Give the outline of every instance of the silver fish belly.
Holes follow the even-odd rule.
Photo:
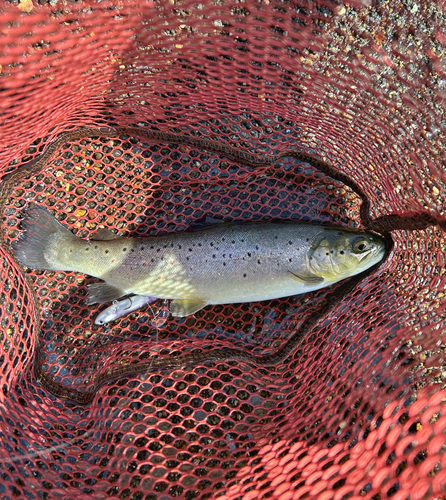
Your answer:
[[[206,305],[257,301],[283,297],[319,289],[359,272],[379,261],[384,254],[384,243],[377,237],[368,233],[296,222],[224,224],[191,232],[175,233],[157,237],[137,238],[119,238],[108,241],[83,240],[76,237],[57,221],[43,207],[35,207],[28,210],[22,225],[24,231],[14,245],[19,260],[30,268],[79,271],[102,279],[105,283],[92,284],[89,289],[89,303],[110,301],[128,294],[133,294],[175,300],[171,305],[171,312],[175,317],[192,314]],[[359,236],[375,247],[373,258],[354,259],[354,270],[343,264],[342,258],[349,251],[350,239],[353,243]],[[341,258],[339,266],[333,256],[338,240],[347,241],[342,250],[337,249],[336,258]]]

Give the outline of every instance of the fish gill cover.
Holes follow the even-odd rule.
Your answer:
[[[446,20],[442,2],[327,1],[203,2],[182,1],[138,2],[30,2],[3,2],[0,13],[0,162],[2,174],[2,258],[0,288],[1,409],[0,414],[0,491],[2,499],[23,498],[132,499],[202,498],[243,499],[443,498],[446,478],[444,457],[446,418],[444,414],[445,242],[445,191],[444,116]],[[349,290],[336,288],[267,302],[210,306],[187,318],[164,318],[162,301],[103,326],[93,322],[103,306],[85,304],[87,285],[96,280],[73,272],[26,270],[17,263],[10,245],[18,239],[23,209],[33,203],[47,208],[78,237],[92,238],[102,226],[124,236],[145,236],[185,230],[207,215],[226,220],[303,220],[364,228],[360,198],[349,180],[370,202],[372,220],[385,220],[393,230],[403,220],[428,221],[392,231],[393,246],[384,264]],[[170,132],[227,146],[255,155],[280,155],[276,163],[256,166],[182,140],[150,140],[146,131]],[[205,361],[211,351],[229,352],[236,348],[264,360],[305,330],[301,344],[275,365],[223,359]],[[300,149],[331,164],[347,184],[306,162],[282,153]],[[156,370],[156,359],[189,355],[198,361],[183,368]],[[127,366],[145,362],[146,371],[135,376]],[[52,153],[41,169],[37,158],[46,150]],[[107,372],[118,367],[122,376],[107,381]],[[105,373],[105,383],[94,391],[98,377]]]

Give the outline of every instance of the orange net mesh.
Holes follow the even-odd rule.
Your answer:
[[[316,324],[302,345],[277,367],[253,366],[229,360],[124,378],[102,385],[88,406],[57,398],[34,376],[37,362],[41,375],[73,390],[88,391],[95,375],[113,365],[150,360],[150,356],[236,346],[261,355],[279,348],[309,315],[317,314],[323,300],[337,289],[260,303],[210,306],[189,317],[155,321],[163,301],[104,326],[93,325],[100,306],[85,306],[86,286],[95,279],[72,272],[24,270],[11,258],[9,247],[2,249],[0,307],[0,491],[2,499],[206,499],[419,499],[446,498],[444,384],[446,375],[443,333],[445,326],[445,236],[436,225],[421,231],[393,231],[394,247],[385,264]],[[166,1],[140,3],[122,2],[7,2],[0,12],[0,172],[6,175],[39,155],[58,134],[84,126],[130,126],[204,137],[254,153],[272,154],[298,148],[317,153],[355,180],[371,200],[373,216],[426,213],[445,219],[444,109],[446,26],[441,2],[299,1],[288,2]],[[2,213],[5,242],[17,240],[23,208],[32,203],[47,207],[78,236],[88,238],[102,226],[126,236],[183,231],[207,215],[230,220],[304,219],[360,227],[358,196],[350,189],[297,159],[283,159],[272,167],[256,169],[201,149],[120,135],[75,139],[63,145],[38,175],[26,175],[16,184]]]

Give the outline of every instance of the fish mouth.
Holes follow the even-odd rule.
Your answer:
[[[361,262],[365,259],[367,259],[374,256],[378,251],[378,247],[374,247],[369,250],[370,251],[365,252],[358,256],[359,258],[359,262]]]
[[[360,262],[367,258],[371,258],[376,261],[376,263],[382,260],[385,255],[386,251],[386,250],[385,246],[377,244],[375,244],[370,250],[369,252],[363,254],[360,259]]]
[[[379,246],[377,249],[377,251],[379,259],[378,261],[381,261],[384,257],[386,253],[386,247],[384,246]]]

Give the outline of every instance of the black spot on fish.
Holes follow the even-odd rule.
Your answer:
[[[140,250],[143,251],[144,250],[144,246],[141,246]],[[151,247],[152,249],[154,248],[152,247]]]
[[[340,251],[340,254],[343,255],[344,253],[344,251]]]
[[[289,258],[289,262],[292,262],[292,258]]]
[[[257,264],[261,264],[261,261],[260,260],[256,261],[259,263]]]
[[[223,262],[223,266],[226,266],[226,262]]]
[[[293,242],[290,240],[289,243],[289,245],[292,245]]]
[[[153,250],[154,248],[153,244],[152,246],[151,244],[150,249]],[[144,247],[141,247],[141,249],[142,251]]]
[[[108,254],[109,252],[109,250],[105,250],[105,253]]]
[[[213,247],[214,245],[213,241],[212,243],[211,241],[210,246]]]
[[[241,238],[241,242],[244,242],[246,240],[242,239]]]
[[[326,256],[329,256],[329,254],[330,253],[326,252]]]
[[[235,244],[235,240],[232,240],[232,244]]]
[[[197,246],[202,247],[202,244],[200,243],[197,244],[199,245]]]
[[[180,245],[178,245],[178,248],[181,249],[183,247]]]
[[[248,275],[244,274],[243,273],[243,277],[246,277]]]
[[[174,245],[172,242],[170,246],[172,249]]]
[[[160,252],[160,248],[157,248],[157,252]]]
[[[86,251],[90,250],[89,249],[89,247],[86,247]]]
[[[95,245],[95,249],[99,248],[97,247],[99,246]]]
[[[214,254],[211,256],[215,259],[216,258],[216,254]]]
[[[192,252],[194,250],[191,248],[189,248],[189,252]]]
[[[251,253],[247,253],[248,257],[251,257]]]
[[[220,240],[225,241],[225,237],[221,237],[223,238]]]
[[[154,261],[153,257],[151,260],[152,264]]]
[[[259,250],[259,246],[257,244],[256,246],[256,250]]]
[[[134,249],[132,247],[131,252],[134,252]]]
[[[189,261],[191,259],[188,257],[186,257],[186,260]]]
[[[123,248],[123,252],[127,251],[127,248]]]

